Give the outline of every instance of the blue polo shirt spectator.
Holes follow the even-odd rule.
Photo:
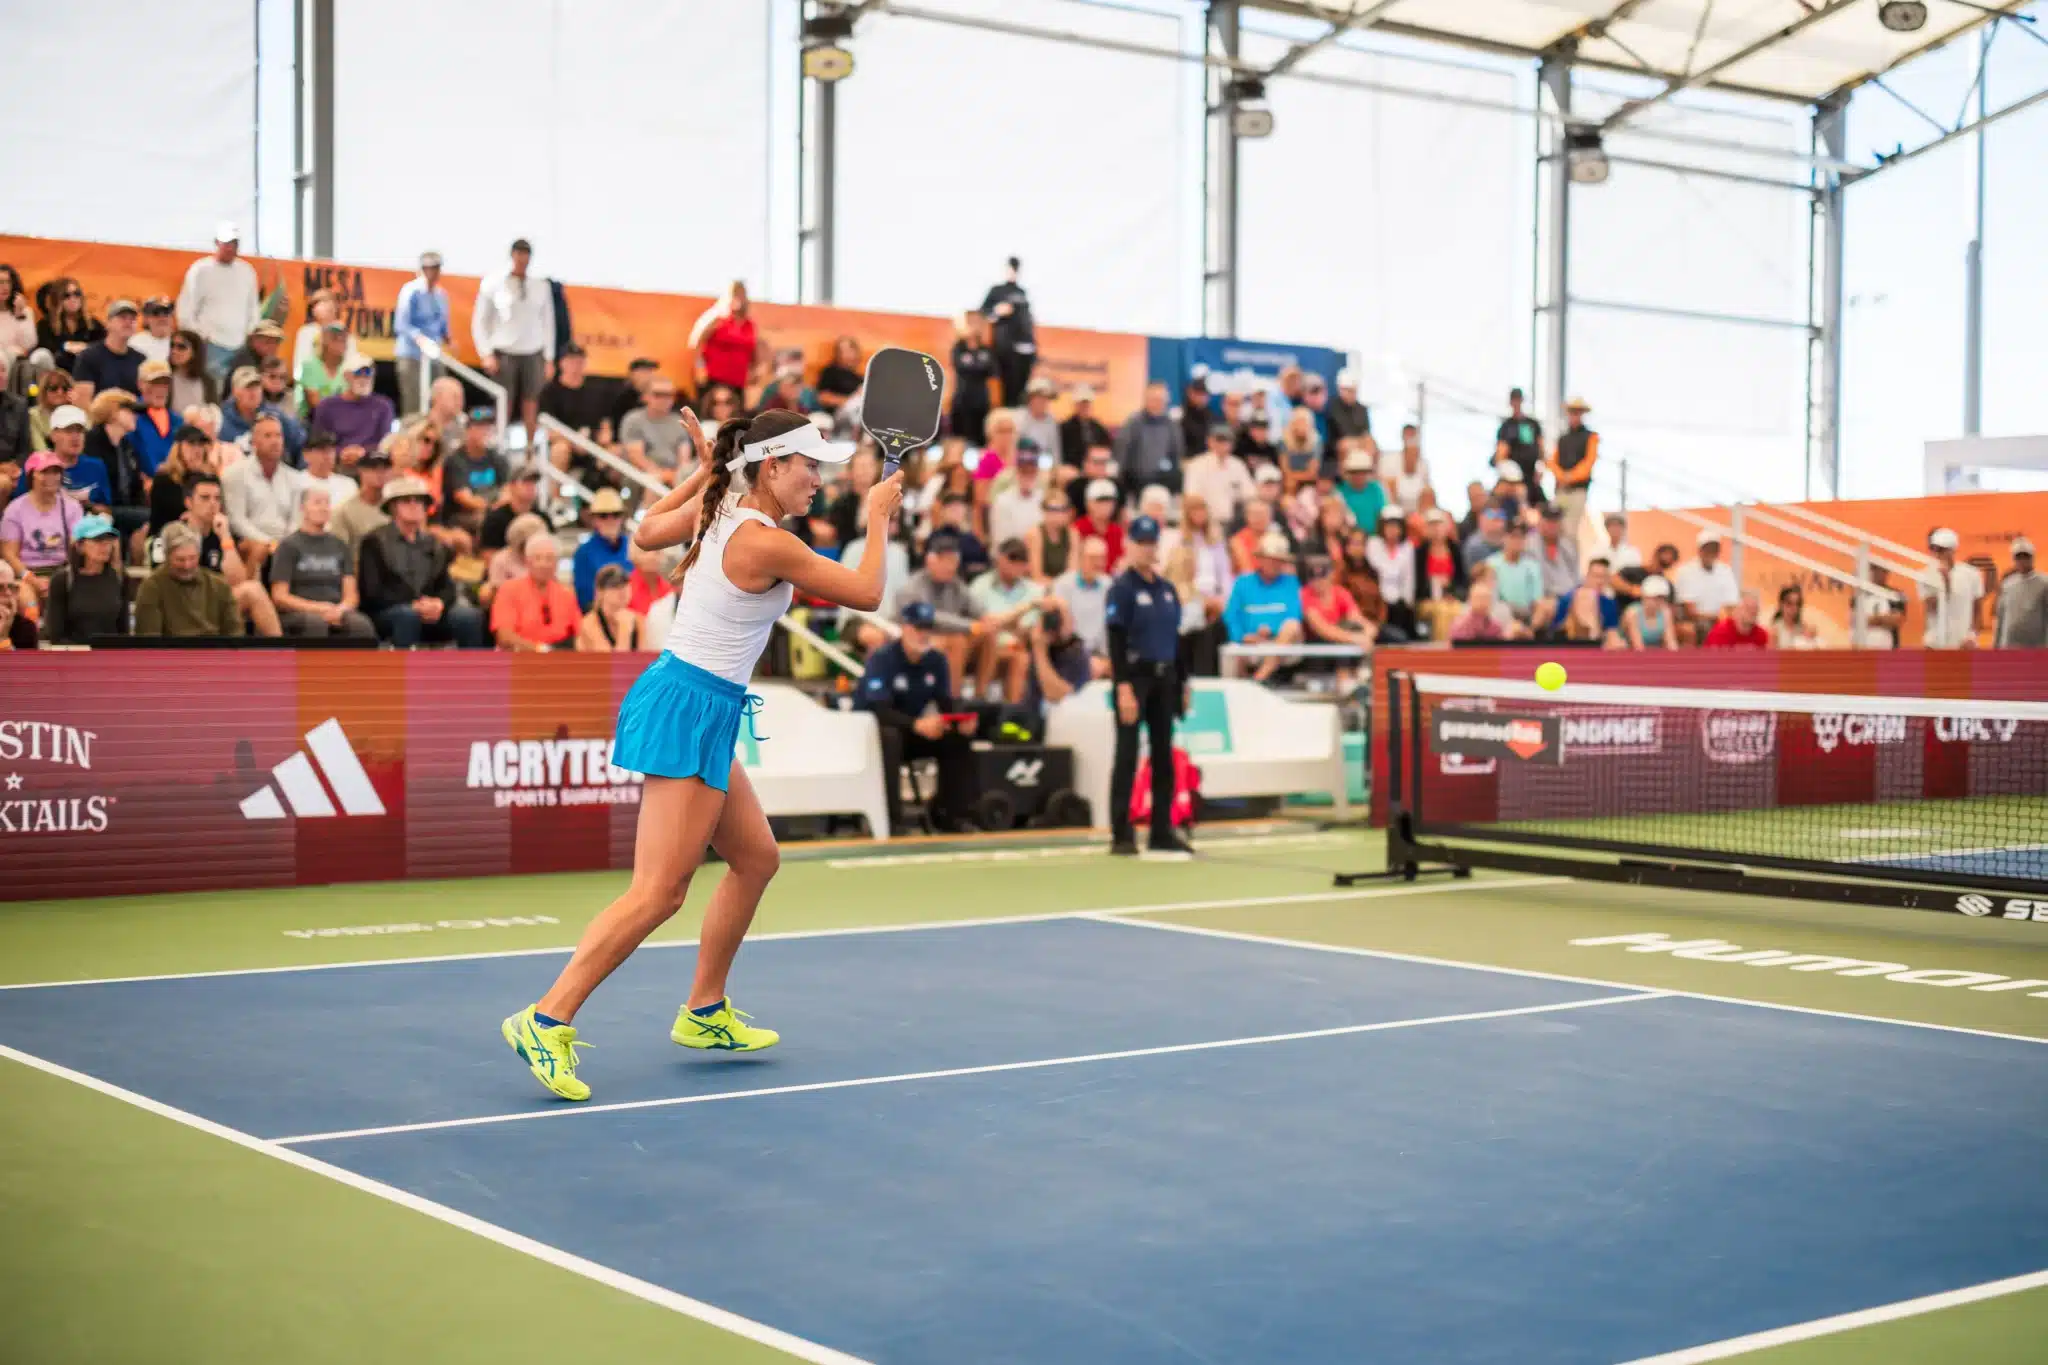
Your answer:
[[[423,337],[444,347],[451,338],[450,304],[446,289],[438,283],[443,261],[438,253],[429,251],[420,257],[418,274],[400,289],[393,312],[395,338],[394,351],[397,358],[415,360],[421,357],[420,341]]]
[[[1507,528],[1504,549],[1485,561],[1495,571],[1497,600],[1518,620],[1527,623],[1536,604],[1545,596],[1543,571],[1536,558],[1527,551],[1525,529],[1518,524]]]
[[[443,261],[437,252],[422,253],[418,275],[400,288],[393,314],[401,412],[409,417],[425,407],[424,377],[420,363],[423,339],[445,347],[451,338],[451,311],[447,290],[439,283]]]
[[[1279,639],[1291,622],[1294,638],[1299,638],[1303,617],[1299,579],[1292,571],[1292,555],[1285,537],[1271,530],[1259,541],[1254,569],[1239,576],[1233,584],[1222,618],[1231,641],[1241,643],[1264,638]]]
[[[104,462],[95,456],[83,454],[88,423],[87,413],[73,405],[63,405],[51,414],[52,450],[63,470],[63,490],[94,506],[111,507],[113,503],[110,477]],[[34,470],[25,465],[13,495],[22,498],[28,494]]]
[[[606,564],[617,564],[630,575],[633,570],[629,553],[629,539],[623,529],[625,506],[618,492],[607,487],[598,490],[587,508],[592,529],[578,544],[572,559],[573,581],[579,605],[587,611],[594,596],[596,575]]]

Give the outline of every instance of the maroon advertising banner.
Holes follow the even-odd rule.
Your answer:
[[[596,869],[629,866],[640,779],[608,764],[616,709],[645,656],[182,651],[25,654],[0,662],[0,900]]]

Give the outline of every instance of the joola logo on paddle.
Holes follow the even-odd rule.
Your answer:
[[[937,391],[941,386],[941,378],[937,367],[933,359],[927,355],[922,358],[929,386],[932,390]]]

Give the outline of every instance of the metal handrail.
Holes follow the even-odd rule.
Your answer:
[[[1887,587],[1881,587],[1782,547],[1746,534],[1734,526],[1724,526],[1684,509],[1672,509],[1667,513],[1699,528],[1712,531],[1739,546],[1754,549],[1861,593],[1884,595],[1902,603],[1906,600],[1901,592]]]
[[[422,335],[416,339],[422,354],[422,400],[431,383],[433,365],[439,364],[492,397],[496,414],[496,447],[502,451],[507,447],[509,429],[508,390],[495,380],[451,355],[430,337]]]
[[[1805,507],[1792,504],[1777,505],[1777,510],[1814,523],[1836,533],[1859,537],[1874,548],[1882,548],[1911,562],[1917,561],[1917,567],[1911,571],[1916,577],[1938,562],[1926,552],[1865,531]]]
[[[534,462],[534,468],[544,476],[555,480],[559,486],[572,491],[579,496],[586,505],[592,498],[593,492],[572,476],[556,468],[544,457]]]
[[[1777,514],[1790,510],[1784,506],[1771,504],[1750,504],[1743,507],[1745,517],[1794,534],[1812,543],[1853,557],[1865,554],[1867,547],[1835,538],[1797,525]],[[1916,579],[1924,570],[1925,566],[1917,566],[1870,554],[1867,564]]]
[[[776,625],[813,648],[843,671],[855,677],[861,676],[864,671],[863,664],[786,613],[776,619]]]
[[[670,486],[651,476],[583,434],[550,415],[542,414],[537,424],[545,430],[566,440],[573,446],[646,491],[659,497],[671,491]]]

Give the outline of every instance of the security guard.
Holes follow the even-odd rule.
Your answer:
[[[1185,708],[1186,694],[1176,666],[1182,608],[1173,584],[1157,571],[1160,526],[1154,518],[1140,515],[1129,524],[1126,534],[1128,566],[1113,582],[1107,595],[1105,617],[1112,674],[1115,688],[1116,742],[1110,795],[1113,854],[1130,857],[1138,852],[1129,817],[1141,722],[1146,729],[1151,757],[1152,814],[1149,847],[1156,852],[1189,852],[1173,830],[1171,813],[1174,792],[1173,725]]]
[[[974,783],[969,722],[948,722],[944,715],[964,710],[955,703],[948,661],[930,639],[936,615],[931,604],[915,600],[903,606],[900,615],[901,635],[871,653],[854,696],[855,707],[875,715],[879,723],[886,797],[892,830],[902,829],[901,778],[905,758],[934,757],[938,763],[937,793],[928,811],[933,824],[943,830],[961,827]]]

